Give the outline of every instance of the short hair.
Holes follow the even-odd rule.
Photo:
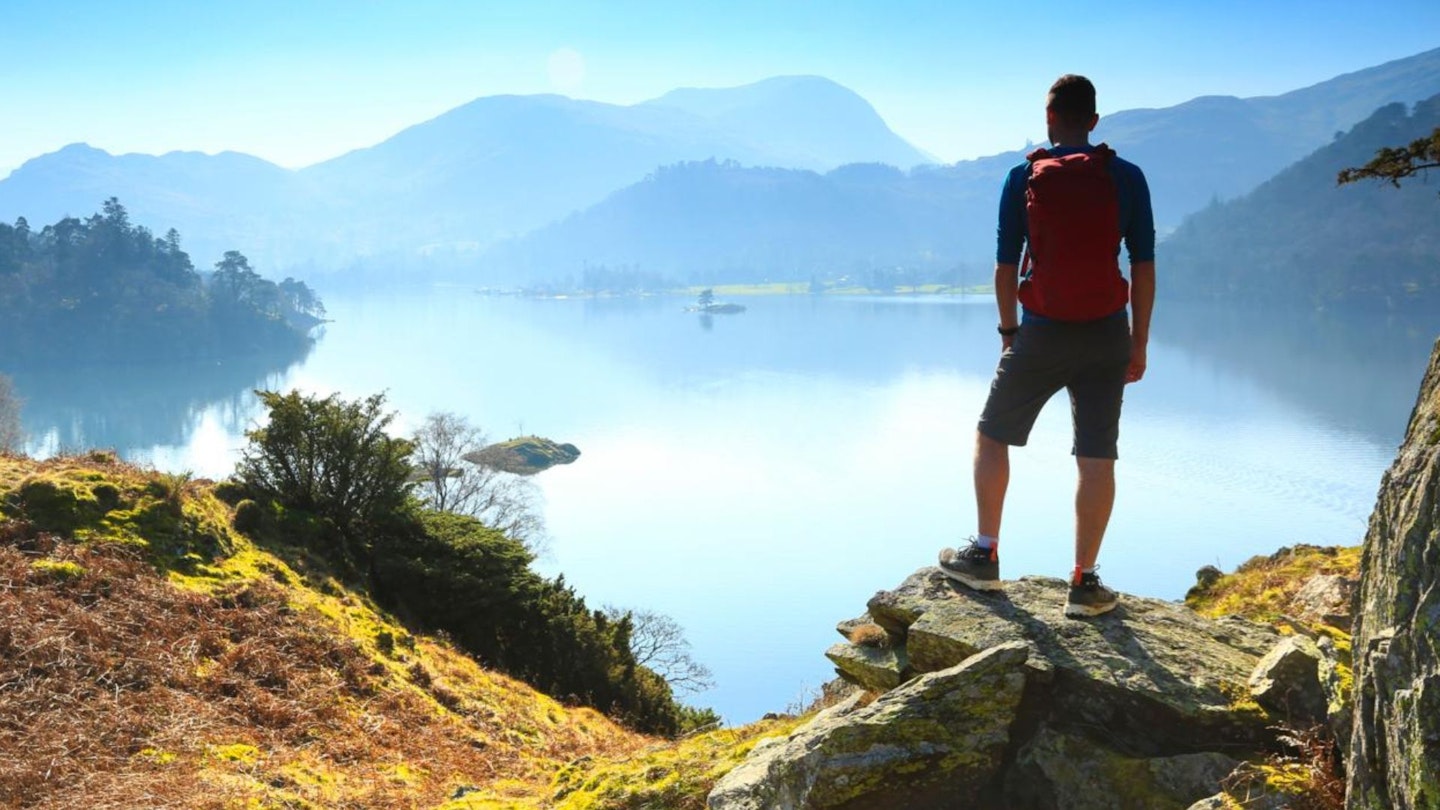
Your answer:
[[[1069,127],[1080,128],[1088,126],[1096,112],[1096,92],[1093,83],[1082,75],[1066,74],[1057,79],[1051,87],[1047,96],[1046,109],[1053,112],[1062,124]]]

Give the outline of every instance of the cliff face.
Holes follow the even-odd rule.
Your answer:
[[[1348,807],[1381,810],[1440,809],[1440,346],[1437,342],[1399,454],[1383,479],[1364,545],[1354,647],[1356,684],[1355,713],[1348,771]]]

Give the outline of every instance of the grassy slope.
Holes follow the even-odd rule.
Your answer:
[[[677,745],[632,733],[592,710],[568,708],[518,682],[487,670],[443,641],[414,635],[360,593],[348,589],[300,548],[262,548],[230,527],[230,509],[213,496],[209,484],[137,469],[98,455],[39,462],[0,456],[0,751],[0,805],[25,807],[494,808],[702,807],[704,793],[760,736],[784,730],[773,723],[717,732]]]
[[[1186,605],[1204,615],[1212,617],[1234,614],[1258,621],[1272,623],[1299,612],[1292,605],[1296,593],[1312,576],[1338,574],[1359,580],[1360,547],[1318,547],[1307,544],[1284,548],[1269,556],[1255,556],[1239,566],[1234,573],[1223,576],[1208,586],[1196,586],[1185,598]]]

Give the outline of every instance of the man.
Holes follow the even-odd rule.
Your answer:
[[[1043,405],[1055,392],[1066,388],[1071,400],[1078,485],[1075,502],[1075,565],[1064,615],[1075,617],[1098,616],[1116,607],[1117,594],[1102,584],[1094,570],[1114,500],[1118,429],[1124,386],[1143,378],[1155,286],[1153,217],[1146,180],[1138,167],[1115,156],[1105,145],[1091,146],[1089,136],[1097,122],[1094,85],[1083,76],[1065,75],[1050,88],[1046,106],[1047,133],[1054,148],[1035,152],[1007,175],[1000,204],[995,284],[1002,354],[978,427],[973,468],[979,531],[964,548],[942,550],[939,568],[948,576],[976,590],[1000,589],[998,544],[1009,471],[1009,446],[1023,446]],[[1129,284],[1119,270],[1118,254],[1123,239],[1131,266]]]

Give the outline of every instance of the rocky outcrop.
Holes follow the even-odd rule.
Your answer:
[[[1291,636],[1283,639],[1260,660],[1249,680],[1251,695],[1263,706],[1293,718],[1307,721],[1307,725],[1325,719],[1329,700],[1320,677],[1322,652],[1315,642],[1303,636]]]
[[[1275,728],[1297,704],[1309,715],[1326,715],[1325,657],[1314,640],[1293,641],[1267,626],[1234,617],[1212,620],[1172,602],[1128,596],[1114,612],[1093,620],[1071,620],[1061,614],[1068,587],[1062,580],[1032,576],[1005,583],[1003,592],[976,592],[955,585],[931,567],[870,599],[865,615],[837,626],[846,640],[827,653],[843,678],[880,694],[869,707],[848,703],[759,752],[723,780],[709,800],[712,810],[858,808],[1123,808],[1180,810],[1221,791],[1221,781],[1240,761],[1276,751]],[[956,758],[966,740],[981,740],[963,761]],[[1252,679],[1273,707],[1252,698]],[[920,712],[900,730],[896,717]]]
[[[533,475],[557,465],[570,464],[580,457],[580,452],[575,445],[568,443],[557,443],[552,440],[537,436],[524,436],[489,445],[479,450],[466,454],[463,458],[471,463],[518,475]]]
[[[1356,581],[1352,578],[1340,575],[1322,575],[1312,576],[1297,592],[1291,600],[1298,618],[1332,626],[1348,632],[1352,629],[1353,604]]]
[[[1435,346],[1399,455],[1384,476],[1365,540],[1353,648],[1356,697],[1349,759],[1347,808],[1383,810],[1440,809],[1440,346]]]
[[[848,810],[972,806],[990,784],[1009,742],[1009,731],[1026,683],[1027,646],[1017,642],[997,646],[948,669],[927,674],[863,707],[861,694],[825,712],[791,736],[760,747],[718,783],[708,799],[711,810],[796,810],[800,808],[844,808]]]

